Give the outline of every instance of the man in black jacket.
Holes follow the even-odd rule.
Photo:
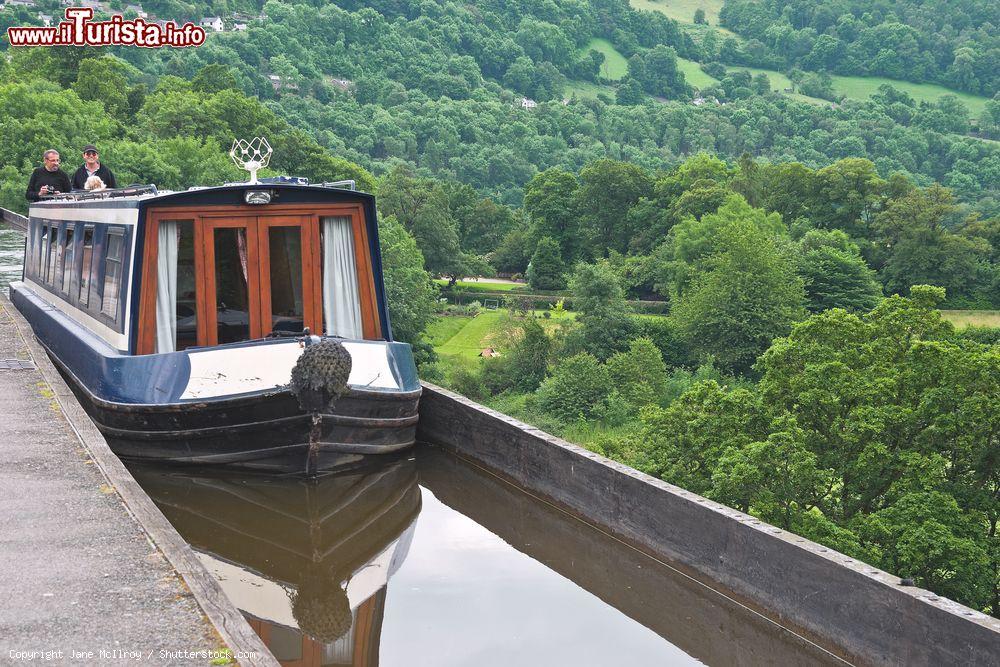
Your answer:
[[[60,168],[60,156],[57,150],[50,149],[43,152],[43,160],[44,166],[36,168],[32,173],[28,184],[25,197],[29,201],[39,201],[41,197],[54,194],[69,192],[71,188],[70,178]]]
[[[74,190],[81,190],[85,189],[86,182],[90,177],[95,175],[99,177],[107,188],[117,188],[115,177],[112,172],[105,166],[100,163],[97,148],[93,145],[89,145],[84,146],[83,155],[85,162],[74,174],[72,181],[72,186]]]

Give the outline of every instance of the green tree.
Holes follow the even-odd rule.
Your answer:
[[[668,240],[655,251],[653,261],[657,291],[676,300],[681,295],[688,290],[695,277],[705,270],[711,260],[720,250],[725,228],[739,222],[748,222],[768,238],[778,238],[786,235],[786,229],[781,220],[780,215],[753,208],[739,195],[729,194],[716,212],[703,215],[700,219],[695,217],[686,218],[672,228]]]
[[[626,226],[628,209],[645,196],[650,195],[653,181],[645,170],[632,164],[602,158],[589,164],[580,171],[580,186],[576,194],[575,208],[580,212],[581,230],[588,254],[595,258],[605,257],[610,250],[626,253],[635,231]]]
[[[816,188],[811,202],[812,218],[817,227],[828,229],[841,229],[854,238],[870,236],[869,227],[882,202],[881,196],[885,183],[878,175],[873,163],[867,159],[846,158],[821,169],[816,173]]]
[[[872,543],[880,555],[881,566],[900,575],[915,578],[917,585],[977,608],[984,608],[994,595],[995,585],[990,587],[991,573],[989,548],[981,528],[982,517],[961,510],[955,498],[939,491],[907,494],[891,505],[857,521],[858,531],[863,540]]]
[[[524,207],[531,221],[533,232],[537,238],[548,236],[558,241],[563,259],[568,262],[576,261],[579,245],[579,216],[575,207],[575,195],[579,186],[575,174],[556,168],[552,168],[538,174],[525,186]]]
[[[630,341],[634,338],[637,328],[629,312],[618,276],[608,262],[604,261],[594,264],[578,264],[569,285],[573,295],[573,306],[580,314],[577,319],[578,326],[568,345],[570,350],[582,349],[602,360],[617,352],[627,349]]]
[[[196,76],[192,79],[191,84],[193,90],[198,92],[209,93],[209,94],[218,92],[228,89],[234,89],[239,90],[239,85],[236,78],[229,67],[220,63],[210,63],[199,70]]]
[[[843,231],[809,230],[799,243],[798,272],[804,283],[808,309],[813,312],[836,308],[843,308],[852,311],[868,311],[876,305],[882,296],[881,288],[877,281],[875,272],[867,267],[857,247]]]
[[[405,166],[399,166],[384,177],[378,188],[380,208],[384,215],[393,215],[414,238],[423,255],[426,268],[433,274],[450,276],[453,284],[459,276],[475,273],[473,269],[478,268],[469,256],[461,251],[457,225],[451,214],[447,194],[440,185],[429,180],[416,178]]]
[[[379,219],[379,239],[382,257],[386,296],[394,339],[415,344],[421,343],[423,332],[432,319],[437,291],[424,268],[423,257],[415,241],[394,217],[386,216]]]
[[[743,373],[748,372],[759,354],[769,347],[773,339],[788,332],[792,324],[803,316],[804,291],[801,279],[796,275],[792,263],[780,253],[774,242],[749,219],[734,221],[720,232],[720,252],[708,261],[709,268],[697,276],[691,289],[680,297],[673,308],[673,315],[696,353],[712,355],[724,370]]]
[[[541,290],[560,290],[566,288],[566,283],[564,275],[565,267],[560,255],[559,244],[553,239],[547,236],[540,239],[527,271],[528,282],[533,288]]]
[[[807,448],[804,431],[797,426],[794,418],[783,417],[769,427],[770,432],[766,440],[750,442],[740,449],[730,447],[720,457],[712,475],[711,497],[746,512],[751,512],[767,521],[790,531],[797,515],[809,511],[819,503],[829,491],[829,475],[819,468],[816,455]]]
[[[892,201],[876,218],[875,227],[879,237],[878,247],[887,249],[879,255],[883,258],[881,276],[887,292],[905,293],[909,285],[922,283],[938,285],[946,289],[950,299],[957,303],[973,297],[979,289],[984,288],[980,266],[988,258],[992,249],[988,239],[977,236],[967,236],[956,234],[949,229],[960,216],[960,211],[948,189],[935,185],[925,189],[915,189]]]
[[[709,495],[713,484],[712,475],[723,453],[732,448],[739,451],[755,440],[766,436],[759,403],[754,393],[746,389],[726,390],[713,380],[697,383],[665,409],[652,409],[642,414],[643,427],[638,437],[643,444],[641,457],[634,462],[640,470],[698,494]]]
[[[531,257],[532,247],[528,233],[524,228],[516,227],[504,236],[497,249],[488,255],[490,263],[498,272],[517,274],[525,272]]]
[[[695,24],[700,25],[707,25],[707,23],[704,9],[699,7],[695,11],[693,19]]]
[[[119,59],[109,56],[105,56],[98,58],[88,58],[80,63],[77,78],[72,87],[82,99],[100,102],[109,113],[114,116],[123,117],[129,109],[128,92],[128,74],[133,68]]]

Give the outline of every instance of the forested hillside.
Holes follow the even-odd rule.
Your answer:
[[[810,70],[825,70],[842,74],[878,75],[918,82],[936,82],[961,90],[992,96],[1000,87],[1000,5],[990,0],[956,0],[945,2],[922,0],[893,1],[883,0],[728,0],[720,14],[721,25],[755,42],[743,50],[748,64],[783,69],[794,66]]]
[[[202,48],[179,51],[116,50],[142,73],[133,80],[154,87],[150,78],[170,74],[190,79],[206,64],[219,63],[232,67],[242,91],[269,100],[268,107],[333,152],[380,174],[401,160],[440,178],[459,180],[510,205],[519,205],[525,183],[537,173],[553,166],[576,171],[594,159],[607,157],[636,163],[653,170],[678,164],[685,156],[704,151],[734,159],[746,152],[775,162],[796,161],[819,168],[846,156],[872,159],[883,179],[898,171],[925,185],[937,181],[953,189],[959,199],[988,214],[997,211],[1000,153],[997,144],[969,137],[971,113],[953,97],[922,104],[905,94],[887,89],[870,100],[829,107],[774,93],[766,77],[728,70],[710,54],[663,14],[635,11],[623,0],[592,2],[457,3],[450,0],[416,3],[285,3],[272,1],[263,6],[264,20],[251,22],[248,31],[214,34]],[[600,75],[604,55],[587,47],[593,37],[603,37],[629,60],[627,74],[613,82]],[[699,93],[711,101],[695,106],[693,89],[680,65],[701,60],[718,81]],[[1000,106],[995,114],[979,124],[989,134],[1000,126]],[[538,108],[521,108],[522,95],[539,102]],[[196,119],[181,131],[197,130]],[[281,77],[277,91],[269,75]]]
[[[1000,309],[1000,161],[996,7],[983,2],[727,2],[718,14],[730,33],[697,16],[682,24],[660,11],[668,0],[605,0],[268,2],[262,5],[168,2],[145,8],[175,18],[246,13],[249,29],[210,35],[204,47],[183,50],[105,49],[8,50],[0,63],[0,206],[25,210],[24,185],[45,148],[55,147],[71,166],[85,143],[96,142],[121,181],[180,188],[240,178],[224,153],[234,137],[267,136],[275,150],[271,171],[325,180],[352,178],[377,195],[393,331],[416,347],[424,376],[619,460],[904,576],[969,605],[1000,616],[1000,331],[983,326],[956,330],[937,309]],[[496,273],[528,277],[529,284],[488,314],[459,291],[461,277]],[[915,97],[891,85],[854,99],[837,96],[831,75],[939,83],[969,94]],[[446,351],[466,324],[477,328],[466,355]],[[20,8],[1,14],[7,25],[38,20]],[[475,357],[487,342],[501,353],[488,361]],[[454,285],[440,293],[429,273]],[[465,304],[441,306],[442,295]]]

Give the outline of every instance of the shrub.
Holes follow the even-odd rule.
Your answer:
[[[488,359],[484,365],[483,374],[484,387],[493,395],[509,390],[524,392],[534,392],[541,384],[545,376],[552,344],[544,329],[533,319],[528,319],[521,324],[518,339],[507,353],[500,357]]]
[[[676,323],[669,319],[665,318],[633,318],[639,335],[652,341],[660,352],[663,360],[667,367],[671,367],[693,365],[681,333]]]
[[[567,359],[558,366],[552,376],[545,380],[537,392],[537,402],[540,409],[567,422],[579,419],[591,419],[595,417],[611,391],[611,382],[607,369],[593,356],[587,353],[582,353]]]
[[[649,338],[640,338],[631,341],[628,351],[614,354],[607,362],[607,369],[616,391],[626,400],[634,406],[641,406],[658,402],[663,395],[666,387],[666,368],[660,352]]]
[[[429,363],[424,364],[419,367],[419,375],[420,379],[434,384],[443,385],[446,381],[446,375],[444,366],[439,362]]]
[[[449,388],[456,392],[474,400],[481,400],[487,396],[488,392],[484,383],[482,374],[476,370],[472,370],[459,366],[452,371],[449,383]]]

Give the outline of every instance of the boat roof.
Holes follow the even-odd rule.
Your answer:
[[[204,187],[193,187],[183,191],[160,191],[150,185],[137,185],[97,192],[75,192],[32,203],[30,208],[136,208],[143,209],[153,206],[167,205],[184,206],[245,205],[244,193],[248,191],[270,191],[273,203],[316,203],[346,201],[374,201],[373,195],[335,184],[262,183],[231,183],[220,186]]]

